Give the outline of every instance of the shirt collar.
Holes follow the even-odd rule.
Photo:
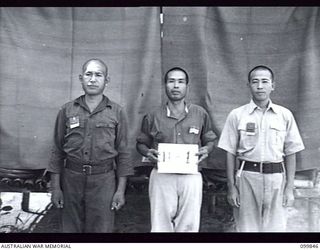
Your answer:
[[[269,105],[269,109],[272,110],[274,111],[272,112],[279,113],[279,110],[277,106],[270,100]]]
[[[251,99],[250,103],[249,104],[249,113],[252,114],[256,109],[260,109],[260,107],[254,103],[255,102]],[[267,109],[268,111],[269,109],[276,113],[278,113],[278,110],[274,103],[273,103],[270,98],[269,101]]]
[[[171,110],[169,108],[168,103],[166,103],[166,111],[167,117],[170,117],[171,115]],[[185,107],[185,111],[187,115],[189,111],[189,109],[190,104],[189,104],[185,102],[184,102]]]
[[[98,106],[99,107],[108,107],[112,108],[112,104],[109,98],[104,95],[103,94],[103,98],[101,102]],[[87,109],[87,106],[85,100],[85,95],[83,95],[75,99],[75,103],[80,105],[82,107]]]

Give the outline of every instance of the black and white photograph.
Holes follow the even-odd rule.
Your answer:
[[[251,233],[266,240],[266,235],[293,237],[288,235],[315,235],[320,229],[320,7],[314,6],[159,6],[44,7],[0,7],[0,231],[1,235],[20,234],[72,235],[76,234],[108,236],[130,241],[130,235],[181,237],[182,240],[192,241],[188,233],[199,240],[221,240]]]

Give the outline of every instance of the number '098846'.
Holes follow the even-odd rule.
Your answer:
[[[300,244],[300,248],[308,249],[315,248],[317,249],[318,248],[318,244]]]

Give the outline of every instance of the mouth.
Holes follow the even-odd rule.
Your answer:
[[[171,91],[171,92],[173,95],[180,94],[180,91]]]

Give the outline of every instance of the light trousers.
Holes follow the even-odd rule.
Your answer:
[[[241,176],[236,178],[236,185],[240,194],[240,208],[234,208],[234,215],[238,231],[243,232],[285,232],[286,228],[286,210],[283,206],[283,194],[285,182],[285,174],[283,173],[263,174],[258,172],[242,171]]]
[[[158,173],[157,169],[153,169],[150,176],[149,189],[149,194],[151,213],[151,232],[198,232],[200,225],[200,217],[202,198],[202,177],[200,173],[194,174],[168,174]]]

